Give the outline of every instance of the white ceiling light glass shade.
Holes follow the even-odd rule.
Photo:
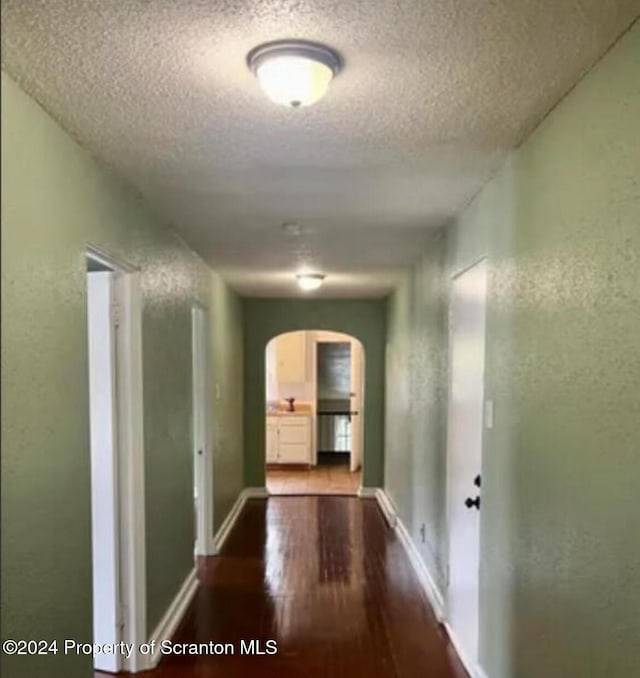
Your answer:
[[[323,45],[302,41],[279,41],[258,46],[250,52],[247,58],[249,66],[256,76],[265,94],[275,103],[295,108],[312,105],[324,96],[332,79],[340,69],[340,58],[334,51]]]
[[[298,274],[296,277],[299,286],[301,290],[306,291],[312,291],[320,288],[324,281],[325,276],[321,274]]]

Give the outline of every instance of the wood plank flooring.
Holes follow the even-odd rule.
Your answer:
[[[158,678],[326,678],[463,678],[467,676],[446,636],[431,611],[401,544],[386,524],[374,500],[345,497],[318,496],[312,497],[276,497],[248,502],[219,556],[199,559],[200,587],[174,642],[182,643],[230,643],[237,651],[232,656],[166,656],[156,670],[143,675]],[[277,641],[277,654],[257,656],[240,654],[240,641],[260,640],[263,650],[268,639]]]
[[[361,471],[350,472],[348,465],[341,466],[324,465],[300,469],[275,468],[269,467],[266,473],[266,487],[272,495],[308,495],[312,494],[356,495],[361,485]]]

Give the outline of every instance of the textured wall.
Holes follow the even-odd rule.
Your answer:
[[[214,274],[211,283],[212,350],[213,382],[213,398],[214,492],[214,530],[218,529],[232,507],[244,485],[243,406],[243,337],[241,300],[228,287],[220,277]]]
[[[638,613],[640,606],[640,514],[637,509],[640,468],[640,190],[640,25],[636,25],[538,128],[448,230],[443,284],[448,285],[450,276],[488,254],[489,284],[486,390],[495,403],[495,428],[485,432],[483,470],[480,661],[489,678],[595,678],[635,675],[639,668]],[[424,474],[424,464],[436,464],[428,473],[438,473],[447,453],[433,436],[417,458],[388,439],[394,432],[415,431],[416,418],[442,411],[447,394],[428,381],[436,363],[416,364],[411,336],[427,336],[421,327],[420,308],[436,307],[442,288],[419,279],[435,269],[432,250],[394,296],[389,306],[388,380],[396,384],[407,407],[387,407],[386,485],[416,537],[416,506],[422,506],[433,534],[440,530],[444,496],[431,479],[423,480],[425,497],[416,502],[414,477]],[[417,408],[411,400],[411,383],[419,383],[424,404]],[[437,312],[430,333],[437,332]],[[409,468],[390,469],[397,463]],[[412,377],[402,371],[419,371]]]
[[[196,301],[211,307],[214,378],[221,383],[221,397],[213,414],[217,424],[215,520],[218,524],[241,485],[241,339],[240,306],[215,275],[167,229],[160,225],[136,196],[95,165],[94,161],[3,73],[2,80],[2,576],[2,631],[7,637],[91,640],[90,479],[86,313],[85,249],[88,241],[141,268],[143,300],[143,366],[147,525],[148,627],[154,627],[191,567],[194,535],[191,444],[191,356],[190,307]],[[3,660],[3,667],[11,676],[87,676],[92,659],[60,656]]]
[[[422,260],[406,278],[388,301],[388,335],[386,353],[387,377],[385,443],[385,488],[433,574],[443,586],[445,558],[445,467],[443,454],[445,429],[444,425],[446,393],[446,291],[443,286],[444,241],[441,236],[435,236]],[[423,523],[425,527],[424,542],[420,531]]]
[[[640,513],[637,506],[640,469],[640,30],[639,23],[553,113],[517,154],[512,171],[516,196],[514,218],[513,360],[507,367],[513,375],[513,506],[516,518],[512,533],[515,569],[513,671],[518,678],[584,676],[599,678],[637,674],[640,669],[639,623],[640,599]]]
[[[318,300],[314,301],[282,299],[243,299],[245,362],[244,379],[245,417],[244,422],[245,444],[245,481],[248,486],[263,486],[265,481],[264,473],[265,435],[265,350],[267,342],[273,337],[284,332],[304,329],[331,330],[352,335],[363,344],[365,355],[365,404],[363,476],[363,486],[380,487],[383,479],[384,387],[385,302],[381,301]]]

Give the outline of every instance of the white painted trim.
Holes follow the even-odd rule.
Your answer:
[[[193,568],[188,575],[157,626],[149,637],[148,642],[155,641],[154,650],[147,658],[148,664],[146,669],[151,669],[156,668],[162,656],[160,649],[161,642],[165,640],[171,640],[183,618],[198,589],[197,569]]]
[[[451,642],[463,665],[471,677],[472,678],[489,678],[481,667],[470,660],[463,647],[450,625],[445,622],[444,625]]]
[[[408,557],[439,622],[443,621],[445,612],[444,597],[420,554],[407,528],[397,514],[396,508],[386,491],[382,489],[377,489],[375,495],[379,505],[392,530],[394,530]]]
[[[214,554],[219,553],[233,528],[247,500],[252,499],[266,499],[270,496],[266,487],[247,487],[242,490],[237,497],[236,501],[218,530],[213,540]]]
[[[312,408],[311,453],[311,462],[313,466],[318,466],[318,417],[317,413],[318,407],[318,394],[317,371],[317,355],[318,341],[316,332],[311,331],[307,332],[310,338],[311,348],[312,384],[313,393]]]
[[[437,619],[441,624],[444,620],[444,598],[427,567],[418,550],[416,545],[402,520],[399,517],[396,524],[395,531],[406,552],[423,589],[433,609]]]
[[[482,254],[467,265],[460,268],[451,273],[447,290],[447,346],[448,350],[447,373],[447,406],[445,423],[446,431],[446,460],[445,543],[448,562],[447,589],[447,596],[446,607],[450,608],[451,586],[450,580],[452,518],[451,514],[452,492],[452,468],[451,457],[452,453],[450,423],[452,404],[453,378],[453,356],[452,351],[454,331],[453,324],[453,311],[454,287],[456,280],[482,263],[488,266],[488,254]],[[485,434],[484,409],[486,402],[486,388],[487,314],[489,275],[487,270],[485,283],[484,310],[484,320],[485,326],[483,366],[483,392],[482,397],[483,413],[480,437],[480,473],[482,473],[482,461],[485,449]],[[459,641],[454,637],[452,629],[446,624],[448,631],[454,645],[463,663],[473,678],[482,678],[478,673],[478,665],[469,661]],[[481,550],[481,541],[479,541],[479,555]],[[480,611],[478,601],[478,616]],[[483,517],[480,513],[480,522]],[[481,530],[480,523],[477,529]]]
[[[464,265],[460,268],[454,270],[450,275],[450,281],[452,281],[459,277],[473,268],[478,264],[488,259],[488,254],[483,254],[475,259],[469,265]]]
[[[119,522],[121,610],[123,624],[121,640],[138,648],[147,639],[146,592],[145,489],[144,466],[142,344],[142,303],[140,273],[136,267],[111,255],[91,243],[87,243],[86,252],[87,258],[102,264],[114,271],[114,300],[119,306],[119,329],[117,333],[118,429],[118,480],[120,488],[120,518]],[[146,669],[147,658],[135,651],[129,659],[123,658],[121,669],[132,673]]]
[[[245,499],[265,499],[269,498],[270,494],[266,487],[262,486],[263,487],[249,487],[245,488],[241,493],[245,495]]]
[[[371,487],[363,487],[361,486],[358,491],[357,496],[360,498],[371,498],[376,499],[379,488]]]
[[[361,488],[359,496],[366,497],[376,496],[375,497],[390,527],[396,534],[405,551],[439,623],[443,624],[462,663],[472,678],[489,678],[481,667],[470,662],[458,640],[446,620],[445,599],[419,552],[415,543],[403,522],[399,517],[392,501],[384,489],[377,488]]]
[[[103,265],[113,270],[128,273],[135,272],[139,270],[136,266],[122,260],[114,257],[101,248],[90,243],[87,243],[86,252],[87,257],[98,263]]]
[[[215,546],[213,542],[214,475],[212,455],[210,411],[211,407],[211,391],[208,346],[209,346],[209,313],[205,307],[197,303],[192,306],[191,313],[192,351],[192,446],[194,481],[194,499],[196,510],[196,537],[194,547],[194,556],[215,555]]]
[[[123,568],[121,582],[125,604],[123,640],[138,647],[145,641],[147,632],[146,605],[146,583],[145,496],[143,418],[142,322],[142,307],[140,274],[136,272],[119,273],[116,283],[122,293],[120,297],[122,316],[119,337],[119,411],[120,421],[121,509]],[[146,662],[145,658],[136,652],[128,660],[124,660],[123,670],[133,672],[144,670]]]
[[[246,501],[246,496],[243,490],[238,496],[234,504],[221,525],[214,537],[213,543],[214,547],[214,553],[217,554],[221,550],[239,515]]]
[[[379,505],[391,529],[395,530],[398,518],[396,509],[392,501],[384,489],[378,488],[375,495]]]
[[[120,581],[123,565],[121,561],[120,489],[119,468],[119,404],[117,399],[116,328],[114,321],[115,292],[114,287],[114,271],[90,271],[87,276],[87,289],[90,427],[91,485],[91,526],[93,597],[93,639],[95,643],[104,644],[119,643],[122,639],[122,601]],[[94,669],[101,671],[119,672],[122,662],[122,653],[102,653],[94,656]]]

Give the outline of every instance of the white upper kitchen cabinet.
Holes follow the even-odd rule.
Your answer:
[[[278,336],[276,341],[277,371],[277,379],[279,383],[300,383],[305,382],[307,377],[306,370],[306,349],[307,337],[305,331],[298,331],[285,334]]]

